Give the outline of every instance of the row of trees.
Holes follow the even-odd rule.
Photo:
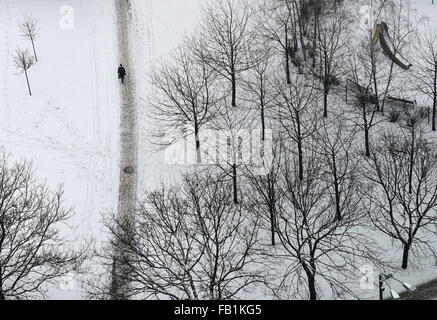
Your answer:
[[[294,143],[285,139],[275,145],[274,165],[267,176],[256,176],[245,167],[240,177],[242,194],[238,205],[233,202],[233,183],[222,175],[220,170],[197,170],[184,176],[182,183],[174,186],[163,186],[159,190],[148,193],[135,215],[132,225],[126,225],[114,217],[106,222],[114,243],[123,244],[122,249],[127,258],[122,262],[128,267],[118,276],[131,284],[128,297],[143,298],[196,299],[221,299],[266,296],[282,298],[308,297],[315,300],[330,287],[334,296],[357,297],[349,282],[358,281],[360,266],[372,264],[382,269],[392,264],[380,257],[381,250],[390,241],[398,248],[402,248],[402,267],[407,269],[411,251],[433,252],[431,239],[436,230],[437,188],[437,148],[425,139],[420,127],[410,127],[410,133],[392,129],[382,133],[368,157],[355,147],[358,134],[357,128],[321,120],[320,127],[304,144],[303,175],[298,171],[300,159]],[[112,262],[112,254],[105,254],[101,257],[109,267]]]
[[[425,87],[419,83],[435,76],[432,58],[435,46],[432,36],[421,34],[412,24],[409,7],[396,1],[375,1],[374,20],[387,21],[391,28],[391,41],[397,54],[413,48],[420,53],[417,63],[421,73],[411,79],[383,54],[377,43],[372,43],[373,26],[354,37],[350,34],[356,25],[353,5],[340,1],[261,1],[257,3],[224,0],[207,7],[203,22],[194,36],[188,37],[173,56],[155,69],[152,78],[154,93],[147,110],[159,126],[154,136],[157,144],[165,147],[182,138],[190,137],[196,148],[198,164],[209,153],[202,153],[202,133],[207,129],[231,131],[228,142],[230,161],[209,169],[207,184],[227,182],[233,196],[233,206],[245,206],[252,216],[262,217],[261,238],[268,234],[271,244],[281,246],[274,257],[288,260],[287,277],[296,287],[304,278],[310,299],[317,298],[316,279],[337,291],[345,290],[352,294],[338,279],[339,274],[349,279],[357,274],[359,263],[368,259],[379,265],[375,247],[381,234],[399,244],[403,251],[402,267],[407,268],[411,249],[431,249],[426,234],[435,228],[436,217],[434,145],[427,141],[421,112],[410,112],[388,130],[373,130],[387,124],[383,115],[393,109],[386,98],[394,96],[409,100],[420,87],[433,100],[435,96],[429,81]],[[273,164],[268,174],[263,176],[253,173],[250,167],[237,161],[241,130],[255,130],[265,142],[267,129],[273,129]],[[344,91],[340,85],[348,79],[361,84],[363,91],[353,93],[348,108],[342,100]],[[411,36],[419,34],[418,41],[410,46]],[[282,282],[274,291],[286,283]]]
[[[406,269],[410,250],[432,250],[428,237],[435,232],[435,211],[437,204],[437,148],[424,138],[419,126],[410,126],[410,132],[388,131],[379,138],[380,142],[368,159],[354,147],[358,131],[350,127],[321,120],[320,129],[305,141],[303,179],[298,169],[299,157],[292,144],[284,140],[275,145],[273,169],[265,176],[257,176],[245,169],[244,191],[238,205],[233,202],[233,182],[223,178],[219,170],[198,170],[184,176],[183,181],[176,186],[163,186],[158,191],[148,192],[130,221],[114,216],[105,218],[111,241],[99,254],[100,261],[110,269],[114,262],[112,252],[114,245],[121,253],[123,272],[116,277],[129,283],[124,295],[128,298],[213,299],[231,299],[264,296],[280,298],[300,297],[319,298],[329,285],[335,295],[356,296],[347,281],[358,281],[359,266],[371,263],[384,266],[378,255],[380,243],[373,238],[380,231],[404,249],[402,264]],[[0,286],[2,298],[28,298],[44,296],[46,285],[73,271],[79,271],[86,256],[87,249],[74,250],[71,242],[60,235],[60,227],[70,221],[73,212],[62,207],[62,190],[52,191],[36,181],[30,163],[21,161],[10,165],[3,156],[1,171],[0,242]],[[112,298],[104,282],[100,279],[89,288],[94,298]],[[267,246],[268,241],[276,247]]]
[[[300,110],[313,103],[320,103],[320,113],[316,112],[315,116],[328,117],[329,112],[341,113],[335,100],[341,90],[340,85],[350,79],[363,86],[363,97],[372,95],[376,102],[371,103],[366,99],[361,99],[360,103],[353,103],[354,114],[348,118],[362,129],[366,156],[370,156],[371,130],[378,125],[381,118],[375,115],[386,113],[386,100],[391,97],[416,100],[414,94],[422,91],[433,103],[432,127],[435,131],[437,88],[435,49],[437,45],[431,33],[417,34],[406,17],[410,9],[404,5],[395,6],[395,1],[375,1],[375,16],[380,20],[387,21],[393,29],[392,41],[396,52],[406,52],[412,39],[417,38],[415,51],[420,53],[414,79],[396,68],[394,62],[386,58],[377,43],[372,43],[373,27],[362,32],[356,39],[351,35],[354,25],[353,8],[341,1],[330,1],[321,3],[317,1],[272,1],[266,0],[256,4],[243,1],[223,1],[206,9],[204,21],[195,36],[188,37],[173,56],[163,62],[151,75],[154,94],[148,104],[148,112],[157,125],[154,135],[155,143],[164,148],[183,138],[190,138],[197,151],[197,162],[202,164],[202,130],[210,129],[234,132],[231,138],[232,160],[237,158],[239,132],[246,130],[260,130],[262,140],[266,141],[266,130],[281,124],[285,130],[298,130],[293,134],[299,141],[305,134],[299,124],[293,127],[285,126],[286,122],[300,122]],[[238,166],[231,161],[223,169],[237,186]],[[308,101],[292,101],[286,96],[292,94]],[[238,193],[235,189],[234,201],[238,203]],[[351,42],[356,42],[357,46],[346,46]]]

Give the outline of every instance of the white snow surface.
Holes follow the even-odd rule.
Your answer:
[[[112,2],[105,0],[75,0],[72,6],[74,13],[74,29],[61,29],[60,22],[63,15],[60,11],[65,2],[60,0],[0,0],[0,68],[2,75],[0,79],[0,144],[15,158],[25,158],[33,161],[39,178],[46,181],[52,189],[61,183],[65,188],[65,205],[75,209],[75,223],[78,227],[77,235],[87,239],[100,233],[101,212],[116,209],[118,192],[119,132],[119,92],[116,74],[117,66],[117,50],[116,27]],[[31,48],[30,42],[20,36],[18,23],[26,15],[30,15],[39,20],[39,38],[35,41],[39,62],[29,70],[29,79],[34,95],[29,96],[24,75],[18,74],[13,65],[13,54],[16,47]],[[79,298],[78,289],[68,292],[55,290],[51,296],[55,298]]]
[[[97,245],[104,237],[101,217],[106,211],[117,211],[119,178],[119,151],[120,93],[116,70],[121,61],[117,61],[118,53],[117,28],[113,0],[76,0],[70,3],[60,0],[0,0],[0,72],[0,147],[4,147],[11,155],[11,160],[23,158],[33,161],[38,177],[53,188],[63,184],[65,192],[65,205],[75,209],[75,223],[78,227],[76,235],[84,239],[95,238]],[[165,165],[163,154],[154,152],[148,140],[148,122],[144,103],[149,89],[147,74],[154,61],[167,54],[177,45],[184,35],[192,30],[200,11],[202,0],[179,1],[175,0],[132,0],[132,16],[133,38],[130,49],[134,60],[140,118],[139,191],[153,189],[162,183],[175,181],[175,173],[180,170]],[[31,43],[20,35],[18,24],[25,15],[31,15],[39,21],[39,38],[35,41],[39,61],[28,72],[33,95],[29,96],[24,74],[18,74],[13,65],[13,54],[17,46],[31,50]],[[57,287],[49,289],[49,297],[57,299],[79,299],[84,297],[76,280],[73,290],[61,290]],[[74,14],[74,28],[70,30],[61,28],[60,23],[65,13],[61,8],[70,4]]]
[[[135,67],[137,99],[139,111],[139,197],[143,191],[154,189],[164,183],[176,183],[182,168],[168,165],[165,160],[164,152],[158,152],[156,146],[150,142],[150,118],[148,118],[147,100],[151,90],[149,76],[151,69],[158,62],[168,57],[177,47],[186,35],[192,32],[200,19],[202,7],[208,0],[190,0],[186,1],[172,0],[161,1],[157,0],[131,0],[133,16],[132,18],[134,31],[132,45],[133,58]]]
[[[65,205],[75,209],[75,222],[78,226],[78,234],[83,238],[95,237],[99,241],[103,239],[101,217],[107,210],[117,210],[119,175],[119,83],[116,76],[118,50],[116,22],[113,4],[111,0],[76,0],[71,3],[74,13],[74,30],[63,30],[59,24],[62,15],[59,10],[66,2],[62,0],[0,0],[0,73],[0,146],[4,146],[13,158],[25,158],[34,161],[38,177],[47,180],[47,184],[52,187],[62,184],[65,190]],[[178,180],[180,168],[165,164],[163,152],[154,152],[149,140],[146,98],[150,91],[148,76],[151,67],[179,44],[184,35],[192,31],[201,15],[201,8],[208,0],[131,0],[133,36],[131,44],[139,110],[139,196],[146,190],[156,188],[162,183],[172,183]],[[17,45],[23,48],[31,48],[29,41],[19,36],[18,22],[29,13],[39,20],[40,36],[35,43],[40,61],[28,72],[34,95],[28,96],[24,75],[17,75],[13,65],[12,55]],[[437,269],[433,257],[427,257],[407,271],[393,271],[400,278],[415,285],[437,278]],[[437,27],[437,3],[432,5],[430,0],[412,1],[419,13],[430,17],[430,23]],[[84,297],[77,284],[74,290],[50,289],[49,297],[59,299],[79,299]],[[393,256],[396,264],[400,264],[400,251],[392,248],[390,242],[382,237],[378,241],[386,241],[387,256]],[[376,299],[378,294],[376,286],[374,290],[364,290],[359,294],[365,299]],[[356,286],[358,291],[361,274],[357,274]]]

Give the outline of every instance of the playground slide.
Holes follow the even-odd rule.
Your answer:
[[[382,22],[382,23],[377,25],[376,28],[375,34],[373,39],[373,43],[375,43],[378,38],[385,54],[396,64],[405,70],[409,70],[412,65],[407,62],[403,62],[398,58],[395,55],[389,46],[387,42],[386,37],[389,38],[388,29],[388,27],[386,23]]]

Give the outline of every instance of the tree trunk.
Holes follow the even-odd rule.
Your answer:
[[[199,130],[196,125],[195,131],[195,135],[196,153],[196,160],[198,164],[202,163],[201,151],[200,146],[201,148],[200,143]]]
[[[236,76],[234,71],[232,74],[232,107],[236,107]]]
[[[437,91],[434,95],[433,107],[432,118],[432,129],[433,131],[437,131],[436,123],[437,103]]]
[[[301,45],[304,59],[305,63],[307,60],[306,46],[305,45],[303,36],[301,34]]]
[[[404,269],[404,270],[408,268],[408,259],[410,247],[410,244],[406,244],[404,245],[403,254],[402,265],[402,269]]]
[[[365,106],[361,106],[363,107],[363,120],[364,124],[365,142],[365,153],[368,158],[371,156],[370,151],[370,143],[369,138],[370,140],[369,126],[368,124],[366,111],[367,111]]]
[[[299,180],[302,181],[303,181],[304,177],[304,173],[303,156],[303,150],[302,141],[300,137],[298,143],[298,147],[299,165]]]
[[[314,19],[313,44],[312,46],[313,54],[312,68],[314,71],[316,64],[316,56],[317,40],[317,35],[318,17],[316,13],[314,15]]]
[[[300,13],[301,11],[302,13],[302,5],[297,5],[299,4],[295,3],[296,7],[297,10],[296,10],[298,18],[299,33],[299,37],[302,51],[304,60],[306,63],[307,59],[306,48],[304,37],[304,27],[302,17]]]
[[[435,65],[434,74],[434,81],[433,104],[433,108],[432,125],[432,130],[435,131],[437,130],[436,123],[437,104],[437,64]]]
[[[310,300],[317,300],[316,283],[315,279],[316,271],[316,266],[314,258],[314,252],[311,253],[310,264],[309,262],[311,270],[307,267],[306,266],[305,271],[307,275],[308,281],[308,285],[310,296]]]
[[[385,110],[385,106],[386,98],[388,94],[390,87],[392,79],[394,64],[394,62],[391,63],[391,65],[388,80],[385,92],[384,93],[381,106],[381,110],[380,110],[382,115],[384,115]]]
[[[235,163],[232,167],[233,171],[233,190],[234,204],[238,204],[238,198],[237,181],[237,166]]]
[[[289,60],[290,58],[287,50],[286,55],[286,80],[288,85],[291,84],[290,67],[290,62]]]
[[[370,145],[369,136],[369,132],[368,128],[365,128],[365,149],[366,157],[370,158],[369,157],[371,156],[370,151]]]
[[[299,177],[300,181],[303,181],[304,175],[303,153],[303,145],[301,129],[300,116],[298,112],[296,112],[296,119],[298,134],[297,142],[298,146],[299,167]]]
[[[110,300],[118,301],[119,300],[128,300],[127,294],[128,282],[121,276],[122,272],[121,269],[123,269],[123,264],[120,260],[119,256],[114,257],[112,268],[111,281],[109,293]]]
[[[266,128],[265,121],[265,109],[263,105],[261,108],[261,122],[262,130],[261,135],[262,141],[264,144],[265,138],[265,132]]]
[[[374,88],[375,92],[376,108],[377,112],[380,112],[381,110],[379,102],[378,88],[376,82],[375,83]],[[375,79],[374,81],[376,81]]]
[[[308,275],[308,285],[310,296],[310,300],[315,301],[313,300],[317,300],[317,294],[315,284],[315,277],[312,275]]]
[[[408,176],[409,182],[409,194],[411,195],[413,192],[413,180],[414,164],[415,140],[415,136],[414,127],[411,128],[412,132],[412,142],[410,154],[410,159],[409,178]]]
[[[3,292],[0,288],[0,301],[4,301],[5,299],[5,297]]]
[[[307,60],[307,49],[305,44],[304,35],[304,31],[303,22],[301,21],[299,25],[300,30],[299,35],[300,33],[301,50],[302,49],[303,56],[305,63]],[[301,20],[300,18],[299,20]]]
[[[270,213],[271,231],[271,242],[272,246],[274,246],[276,245],[275,234],[275,215],[273,207],[273,204],[270,204]]]
[[[289,45],[288,32],[287,24],[285,24],[285,59],[286,67],[285,65],[286,71],[286,80],[288,85],[291,84],[290,65],[290,51],[291,49]]]
[[[380,110],[379,100],[378,89],[376,70],[375,51],[374,52],[375,48],[373,46],[372,48],[371,57],[372,71],[372,75],[374,86],[376,102],[376,109],[378,113]]]
[[[324,92],[324,118],[328,118],[328,93],[326,89]]]
[[[37,54],[36,51],[33,38],[31,38],[32,45],[35,58],[36,62],[38,62]]]
[[[32,96],[31,88],[30,85],[28,77],[27,71],[26,69],[24,70],[26,79],[29,92],[30,96]]]
[[[340,221],[342,220],[341,208],[340,203],[341,198],[340,193],[339,183],[338,179],[337,168],[336,163],[335,154],[333,154],[333,168],[334,184],[335,196],[336,212],[337,220]]]

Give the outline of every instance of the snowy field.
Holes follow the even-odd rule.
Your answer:
[[[119,177],[119,85],[116,74],[118,52],[116,19],[112,0],[75,0],[70,7],[64,7],[67,2],[60,0],[0,0],[0,7],[0,68],[2,75],[0,82],[0,144],[10,153],[12,159],[25,158],[33,161],[39,178],[47,181],[48,187],[63,185],[65,192],[65,205],[75,209],[75,222],[78,226],[78,235],[85,239],[96,238],[101,240],[101,216],[106,210],[117,210]],[[148,90],[148,71],[153,62],[175,47],[186,32],[190,31],[200,11],[201,0],[183,2],[179,1],[135,0],[132,20],[135,40],[132,50],[135,59],[140,114],[145,114],[144,103]],[[141,190],[154,188],[164,181],[174,181],[174,172],[179,169],[166,166],[162,154],[153,152],[147,138],[147,120],[141,122],[139,186]],[[28,14],[39,20],[39,37],[36,41],[36,48],[39,60],[28,73],[33,96],[29,96],[24,74],[19,74],[13,65],[13,55],[16,47],[31,49],[31,43],[20,35],[18,24]],[[79,290],[68,292],[55,289],[52,298],[81,298]],[[67,19],[71,8],[74,20]],[[73,23],[71,30],[68,23]]]
[[[13,157],[32,160],[41,179],[47,179],[47,184],[52,187],[62,184],[65,190],[65,204],[75,210],[75,222],[79,228],[79,235],[87,239],[100,233],[100,212],[116,209],[118,189],[119,133],[117,129],[119,121],[119,86],[115,73],[117,66],[117,43],[112,3],[105,0],[74,0],[74,28],[66,29],[61,27],[66,12],[61,10],[66,1],[50,0],[1,0],[0,5],[0,20],[2,24],[0,31],[0,68],[2,75],[0,82],[0,142]],[[28,48],[32,45],[19,35],[18,22],[22,20],[24,15],[30,15],[39,20],[40,35],[36,42],[36,46],[39,62],[28,72],[33,95],[29,96],[24,75],[17,75],[13,65],[13,54],[16,47]]]
[[[75,1],[74,10],[75,17],[73,30],[65,30],[60,27],[62,1],[19,1],[0,1],[0,19],[7,22],[1,30],[0,65],[3,74],[0,93],[1,123],[0,140],[14,156],[29,158],[33,160],[41,177],[46,177],[49,185],[54,186],[60,183],[64,185],[68,205],[74,206],[80,218],[81,228],[91,228],[90,222],[100,210],[114,208],[114,196],[117,192],[118,131],[118,83],[114,77],[114,69],[117,65],[115,59],[117,47],[111,20],[112,16],[112,7],[109,2],[101,0],[89,1]],[[17,75],[13,65],[12,55],[16,46],[27,47],[30,43],[20,37],[17,24],[26,14],[31,14],[40,21],[40,37],[36,43],[39,62],[28,72],[33,95],[28,95],[24,75]]]
[[[62,27],[66,13],[63,0],[0,0],[0,73],[0,144],[15,158],[31,159],[37,169],[38,178],[46,179],[49,186],[54,187],[60,184],[64,185],[66,206],[74,208],[78,234],[84,239],[96,238],[98,243],[102,238],[101,216],[105,211],[117,211],[119,176],[119,158],[120,86],[116,76],[116,67],[123,61],[117,61],[118,53],[117,28],[113,3],[109,0],[74,0],[71,7],[74,11],[73,29]],[[139,196],[146,190],[154,189],[162,183],[172,183],[178,181],[179,173],[183,168],[167,164],[163,152],[156,152],[150,142],[150,126],[146,101],[150,92],[149,77],[150,68],[175,49],[186,34],[192,31],[200,17],[202,5],[208,0],[131,0],[133,36],[131,50],[135,67],[135,78],[139,119]],[[13,54],[16,47],[30,48],[30,42],[19,35],[18,24],[26,14],[39,20],[40,35],[35,44],[39,61],[28,73],[33,95],[29,96],[24,75],[18,74],[13,65]],[[437,267],[432,256],[406,271],[383,270],[396,273],[398,277],[415,285],[437,278]],[[430,0],[417,0],[415,4],[419,15],[427,15],[437,29],[437,4],[432,5]],[[51,289],[50,298],[81,299],[83,295],[77,284],[73,290]],[[364,299],[377,299],[377,289],[359,291],[360,276],[357,272],[357,281],[352,285]],[[388,242],[386,255],[400,258],[400,251],[394,250]]]

